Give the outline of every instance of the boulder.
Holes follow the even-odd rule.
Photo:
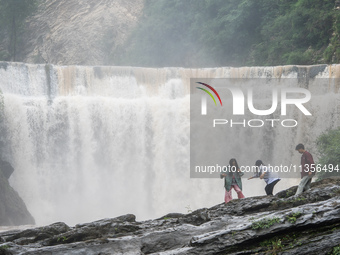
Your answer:
[[[171,213],[157,219],[139,222],[135,220],[135,216],[130,214],[111,219],[105,219],[89,223],[69,227],[62,223],[56,223],[49,226],[20,231],[12,231],[0,233],[0,250],[2,245],[7,254],[129,254],[227,254],[335,254],[340,248],[340,178],[332,178],[313,183],[312,188],[298,196],[292,196],[292,192],[296,187],[289,189],[274,196],[253,197],[237,200],[233,200],[227,204],[222,203],[210,208],[203,208],[187,214]]]
[[[0,159],[0,169],[5,177],[6,177],[8,180],[14,171],[14,169],[9,162],[5,161],[4,161]]]

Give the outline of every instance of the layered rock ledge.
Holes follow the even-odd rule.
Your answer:
[[[171,213],[157,219],[138,222],[134,215],[130,214],[111,219],[105,219],[72,227],[60,222],[48,226],[30,229],[22,231],[18,230],[0,233],[0,254],[118,254],[319,254],[335,254],[340,248],[340,177],[333,177],[312,184],[312,189],[298,196],[294,196],[296,186],[272,196],[251,197],[239,200],[234,200],[227,204],[220,204],[210,208],[203,208],[187,214]]]

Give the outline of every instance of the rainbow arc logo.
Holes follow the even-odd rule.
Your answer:
[[[195,82],[197,83],[207,87],[208,88],[217,96],[222,107],[222,102],[220,97],[216,90],[211,86],[205,83],[199,82]],[[204,97],[202,97],[201,107],[201,111],[202,115],[206,115],[207,113],[207,109],[206,98]],[[206,89],[199,87],[195,87],[198,89],[202,90],[208,94],[213,100],[215,104],[216,105],[217,105],[216,101],[212,93]]]

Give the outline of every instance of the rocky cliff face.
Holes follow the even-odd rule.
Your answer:
[[[106,219],[86,224],[82,224],[70,227],[63,223],[57,223],[44,227],[19,231],[11,231],[0,233],[0,248],[4,254],[319,254],[339,254],[340,246],[340,178],[336,177],[313,183],[312,189],[296,197],[292,196],[295,192],[296,186],[272,196],[257,197],[234,200],[226,205],[220,204],[208,209],[204,208],[187,214],[170,213],[159,219],[140,222],[135,221],[135,215],[126,215],[111,219]]]
[[[28,211],[25,204],[16,191],[9,185],[8,179],[12,173],[13,169],[11,165],[7,162],[0,160],[0,226],[11,226],[18,225],[35,224],[34,219]],[[0,253],[1,255],[1,248]]]
[[[104,65],[108,60],[109,55],[108,52],[112,52],[116,47],[122,45],[136,24],[138,18],[142,12],[144,0],[100,0],[96,1],[90,0],[44,0],[40,6],[36,15],[27,20],[27,31],[24,36],[25,40],[24,50],[19,61],[31,63],[51,63],[61,65]]]

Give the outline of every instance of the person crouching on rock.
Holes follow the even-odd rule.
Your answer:
[[[255,175],[247,179],[249,180],[254,178],[258,178],[263,179],[266,183],[265,191],[267,195],[273,195],[273,191],[274,187],[280,180],[273,172],[269,170],[267,166],[265,166],[263,162],[261,160],[257,160],[255,164],[255,167],[256,165],[258,171],[255,174]]]
[[[242,183],[241,178],[244,174],[240,169],[237,163],[236,159],[232,158],[229,162],[229,166],[223,168],[223,173],[221,173],[220,178],[224,178],[225,184],[224,183],[225,191],[225,203],[227,203],[232,200],[232,189],[233,187],[237,194],[239,199],[245,197],[242,192]]]

